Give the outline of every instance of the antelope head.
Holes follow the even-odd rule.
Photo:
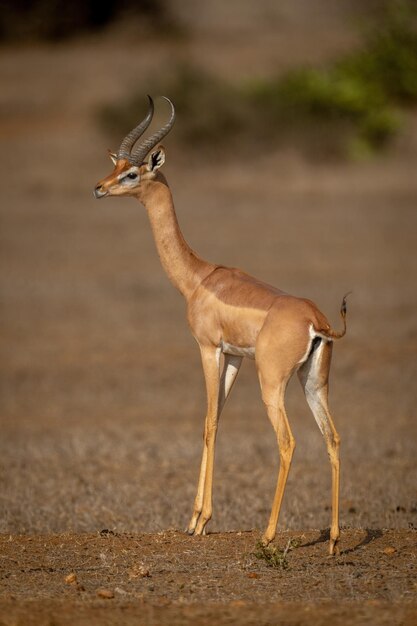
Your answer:
[[[151,123],[154,112],[154,104],[152,99],[149,95],[149,110],[143,121],[130,132],[123,140],[117,153],[108,152],[115,167],[113,172],[99,182],[94,189],[94,195],[97,199],[109,196],[129,195],[134,196],[140,195],[141,185],[145,182],[155,179],[158,170],[165,161],[165,153],[163,147],[156,145],[170,132],[175,120],[175,110],[171,101],[165,97],[171,107],[171,116],[167,123],[146,140],[135,147],[136,143]]]

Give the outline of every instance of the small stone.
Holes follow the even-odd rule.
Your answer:
[[[73,572],[72,572],[65,577],[65,583],[70,584],[76,584],[77,582],[77,577],[75,573]]]
[[[111,599],[114,598],[114,593],[112,590],[108,589],[99,589],[97,592],[97,596],[101,598],[107,599]]]
[[[396,548],[392,546],[387,546],[383,551],[383,553],[387,555],[391,555],[395,553],[396,552]]]
[[[148,568],[142,565],[134,565],[128,572],[129,579],[139,578],[152,577]]]
[[[116,592],[121,595],[127,595],[128,591],[127,593],[123,588],[117,587],[115,588],[115,592]]]

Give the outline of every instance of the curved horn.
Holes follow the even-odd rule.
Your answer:
[[[154,104],[152,98],[148,94],[149,103],[149,107],[148,112],[146,116],[142,122],[132,130],[128,134],[123,140],[118,151],[117,155],[117,159],[125,159],[130,160],[130,152],[134,144],[144,132],[148,127],[151,123],[154,112]]]
[[[175,119],[175,109],[173,103],[167,97],[163,96],[164,99],[170,104],[171,108],[171,115],[169,120],[160,130],[156,132],[149,138],[144,142],[130,155],[129,160],[132,164],[137,165],[141,165],[144,158],[152,148],[166,136],[171,129],[174,123]]]

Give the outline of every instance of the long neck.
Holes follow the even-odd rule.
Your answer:
[[[206,276],[214,270],[215,266],[203,260],[189,247],[182,234],[177,219],[170,190],[164,179],[149,183],[139,198],[146,208],[150,221],[158,253],[163,267],[174,286],[188,299]]]

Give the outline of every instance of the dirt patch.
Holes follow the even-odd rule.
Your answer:
[[[104,530],[97,534],[24,536],[1,536],[1,585],[0,614],[3,624],[93,624],[106,623],[166,624],[189,623],[197,619],[199,624],[207,624],[214,619],[220,623],[259,624],[280,623],[284,624],[323,623],[330,619],[337,624],[365,623],[392,624],[412,624],[417,615],[417,597],[415,561],[416,532],[412,531],[366,531],[345,529],[342,533],[341,554],[332,558],[327,557],[327,532],[283,532],[275,543],[282,549],[289,545],[285,567],[270,567],[266,561],[255,556],[260,535],[256,532],[223,533],[193,538],[178,532],[126,535]]]

